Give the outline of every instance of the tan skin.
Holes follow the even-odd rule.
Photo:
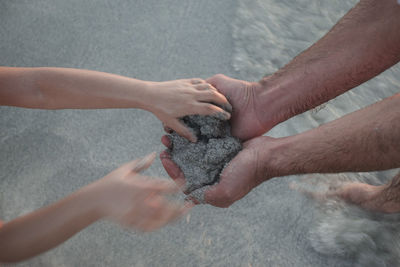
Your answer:
[[[136,160],[126,164],[99,180],[82,188],[55,203],[5,223],[0,222],[0,262],[14,262],[24,260],[44,252],[56,246],[99,219],[109,219],[129,228],[145,231],[153,231],[183,215],[191,208],[191,204],[174,203],[167,199],[167,195],[176,193],[180,189],[172,182],[143,176],[139,173],[148,168],[155,158],[155,152],[141,160]],[[107,73],[86,70],[59,68],[22,68],[0,67],[0,105],[29,108],[56,109],[76,108],[80,109],[119,108],[140,108],[151,112],[163,122],[165,126],[173,129],[193,142],[197,140],[192,134],[178,119],[183,116],[192,114],[215,115],[229,120],[231,114],[211,103],[215,103],[231,111],[231,107],[226,98],[207,82],[198,78],[161,82],[144,81]]]
[[[217,207],[227,207],[243,197],[259,184],[272,178],[293,174],[322,173],[383,170],[400,167],[400,150],[398,146],[400,142],[400,98],[399,94],[312,130],[291,137],[283,138],[258,137],[281,122],[317,106],[341,94],[370,79],[400,61],[400,6],[393,0],[385,0],[379,1],[365,0],[360,2],[351,10],[321,39],[274,74],[256,82],[240,81],[220,74],[206,80],[227,97],[233,107],[231,122],[233,134],[244,141],[244,148],[222,172],[220,182],[205,191],[205,201]],[[342,187],[336,194],[355,204],[363,203],[364,208],[382,212],[400,212],[400,203],[394,201],[395,197],[382,197],[384,188],[393,188],[392,182],[382,188],[358,183]],[[181,184],[185,181],[183,174],[171,160],[169,155],[166,151],[161,154],[162,162],[169,175]],[[166,136],[161,139],[165,146],[171,145]],[[388,190],[393,194],[399,195],[400,191]],[[382,199],[385,199],[387,208],[383,208]]]

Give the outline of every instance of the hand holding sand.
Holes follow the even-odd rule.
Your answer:
[[[230,121],[232,135],[244,141],[262,135],[278,123],[273,122],[272,119],[275,115],[268,112],[268,106],[260,104],[261,93],[265,90],[259,82],[250,82],[231,78],[222,74],[218,74],[206,80],[221,93],[225,96],[233,107],[232,115]]]
[[[202,201],[217,207],[228,207],[238,200],[242,198],[254,188],[266,180],[270,178],[274,177],[275,170],[272,163],[273,152],[274,146],[278,143],[278,139],[262,136],[243,143],[243,148],[227,165],[222,171],[219,177],[219,182],[209,186],[202,187],[196,190],[186,192],[191,200],[198,204]],[[186,184],[186,179],[183,173],[176,163],[172,159],[169,151],[163,151],[160,156],[163,165],[166,171],[177,184]],[[168,147],[172,145],[166,135],[162,139],[162,143]]]

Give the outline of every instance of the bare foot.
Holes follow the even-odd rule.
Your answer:
[[[291,184],[291,188],[306,194],[317,200],[322,201],[331,198],[338,198],[367,210],[384,213],[395,213],[400,212],[400,191],[395,191],[391,189],[389,185],[375,186],[358,182],[350,182],[337,187],[331,188],[326,192],[313,192],[297,188],[295,184]]]

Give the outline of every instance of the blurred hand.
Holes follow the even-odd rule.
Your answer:
[[[206,80],[225,96],[233,107],[233,110],[230,122],[231,126],[232,135],[244,141],[254,137],[260,136],[273,127],[275,125],[266,126],[262,123],[260,114],[266,113],[266,107],[257,105],[259,96],[263,90],[261,84],[254,82],[250,82],[234,79],[221,74],[218,74]]]
[[[156,153],[153,153],[140,160],[135,160],[124,165],[115,170],[100,180],[92,184],[96,189],[97,194],[102,202],[102,212],[104,216],[125,226],[144,231],[152,231],[157,229],[174,220],[188,211],[192,205],[188,203],[184,205],[173,202],[167,199],[167,195],[176,193],[180,190],[173,182],[159,179],[154,179],[138,174],[142,171],[148,168],[154,160]]]
[[[275,169],[264,162],[270,162],[265,155],[270,155],[269,148],[272,149],[276,139],[264,136],[262,136],[248,141],[243,144],[243,149],[228,165],[221,174],[219,183],[208,187],[204,194],[204,199],[206,203],[219,207],[228,207],[236,201],[242,198],[258,185],[268,179],[274,177]],[[181,185],[185,183],[185,178],[183,173],[177,165],[173,162],[169,153],[165,150],[160,156],[163,165],[166,171],[177,184]],[[168,147],[172,145],[167,136],[163,136],[162,143]],[[190,197],[192,192],[186,192],[193,201],[198,204],[197,200]]]
[[[193,79],[186,79],[161,82],[150,82],[150,87],[155,93],[154,100],[152,98],[150,111],[155,115],[164,123],[164,127],[172,129],[182,136],[193,142],[196,142],[196,138],[191,131],[180,122],[179,118],[189,115],[197,114],[206,115],[213,115],[225,120],[229,119],[232,108],[225,97],[212,86],[202,79],[195,78]],[[217,107],[216,104],[224,108]]]

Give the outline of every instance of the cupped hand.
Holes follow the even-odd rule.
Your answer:
[[[175,183],[171,181],[147,177],[140,174],[140,172],[148,168],[154,160],[156,153],[153,153],[140,160],[135,160],[120,167],[92,185],[97,189],[97,194],[100,198],[102,203],[102,211],[104,216],[125,226],[143,231],[152,231],[161,227],[188,212],[192,205],[188,203],[184,204],[173,202],[167,199],[168,195],[177,193],[179,189]]]
[[[212,115],[226,120],[230,118],[230,112],[232,108],[225,96],[220,93],[211,85],[202,79],[196,78],[192,79],[186,79],[163,82],[152,82],[149,89],[154,92],[151,107],[149,110],[163,122],[164,126],[175,131],[180,135],[195,143],[196,137],[185,125],[180,122],[179,118],[189,115],[197,114],[204,115]]]
[[[276,139],[270,137],[262,136],[249,140],[243,144],[243,148],[221,173],[219,183],[209,186],[205,189],[197,189],[204,191],[204,201],[209,204],[219,207],[228,207],[236,201],[242,198],[258,185],[268,179],[274,177],[275,170],[272,166],[272,161],[268,160],[266,156],[270,155],[269,150],[273,151],[273,147]],[[177,184],[181,185],[185,183],[185,178],[183,173],[177,165],[172,161],[171,156],[166,149],[160,156],[162,163],[166,171]],[[199,204],[194,196],[196,192],[186,192],[188,196],[194,203]],[[168,147],[172,146],[167,136],[163,136],[162,143]],[[271,165],[267,164],[271,161]]]
[[[260,83],[256,82],[250,82],[234,79],[221,74],[218,74],[206,80],[206,81],[212,85],[225,96],[233,107],[232,115],[230,120],[232,135],[244,141],[261,135],[272,128],[275,125],[266,125],[262,120],[263,115],[266,111],[265,107],[259,104],[260,95],[263,91]]]

